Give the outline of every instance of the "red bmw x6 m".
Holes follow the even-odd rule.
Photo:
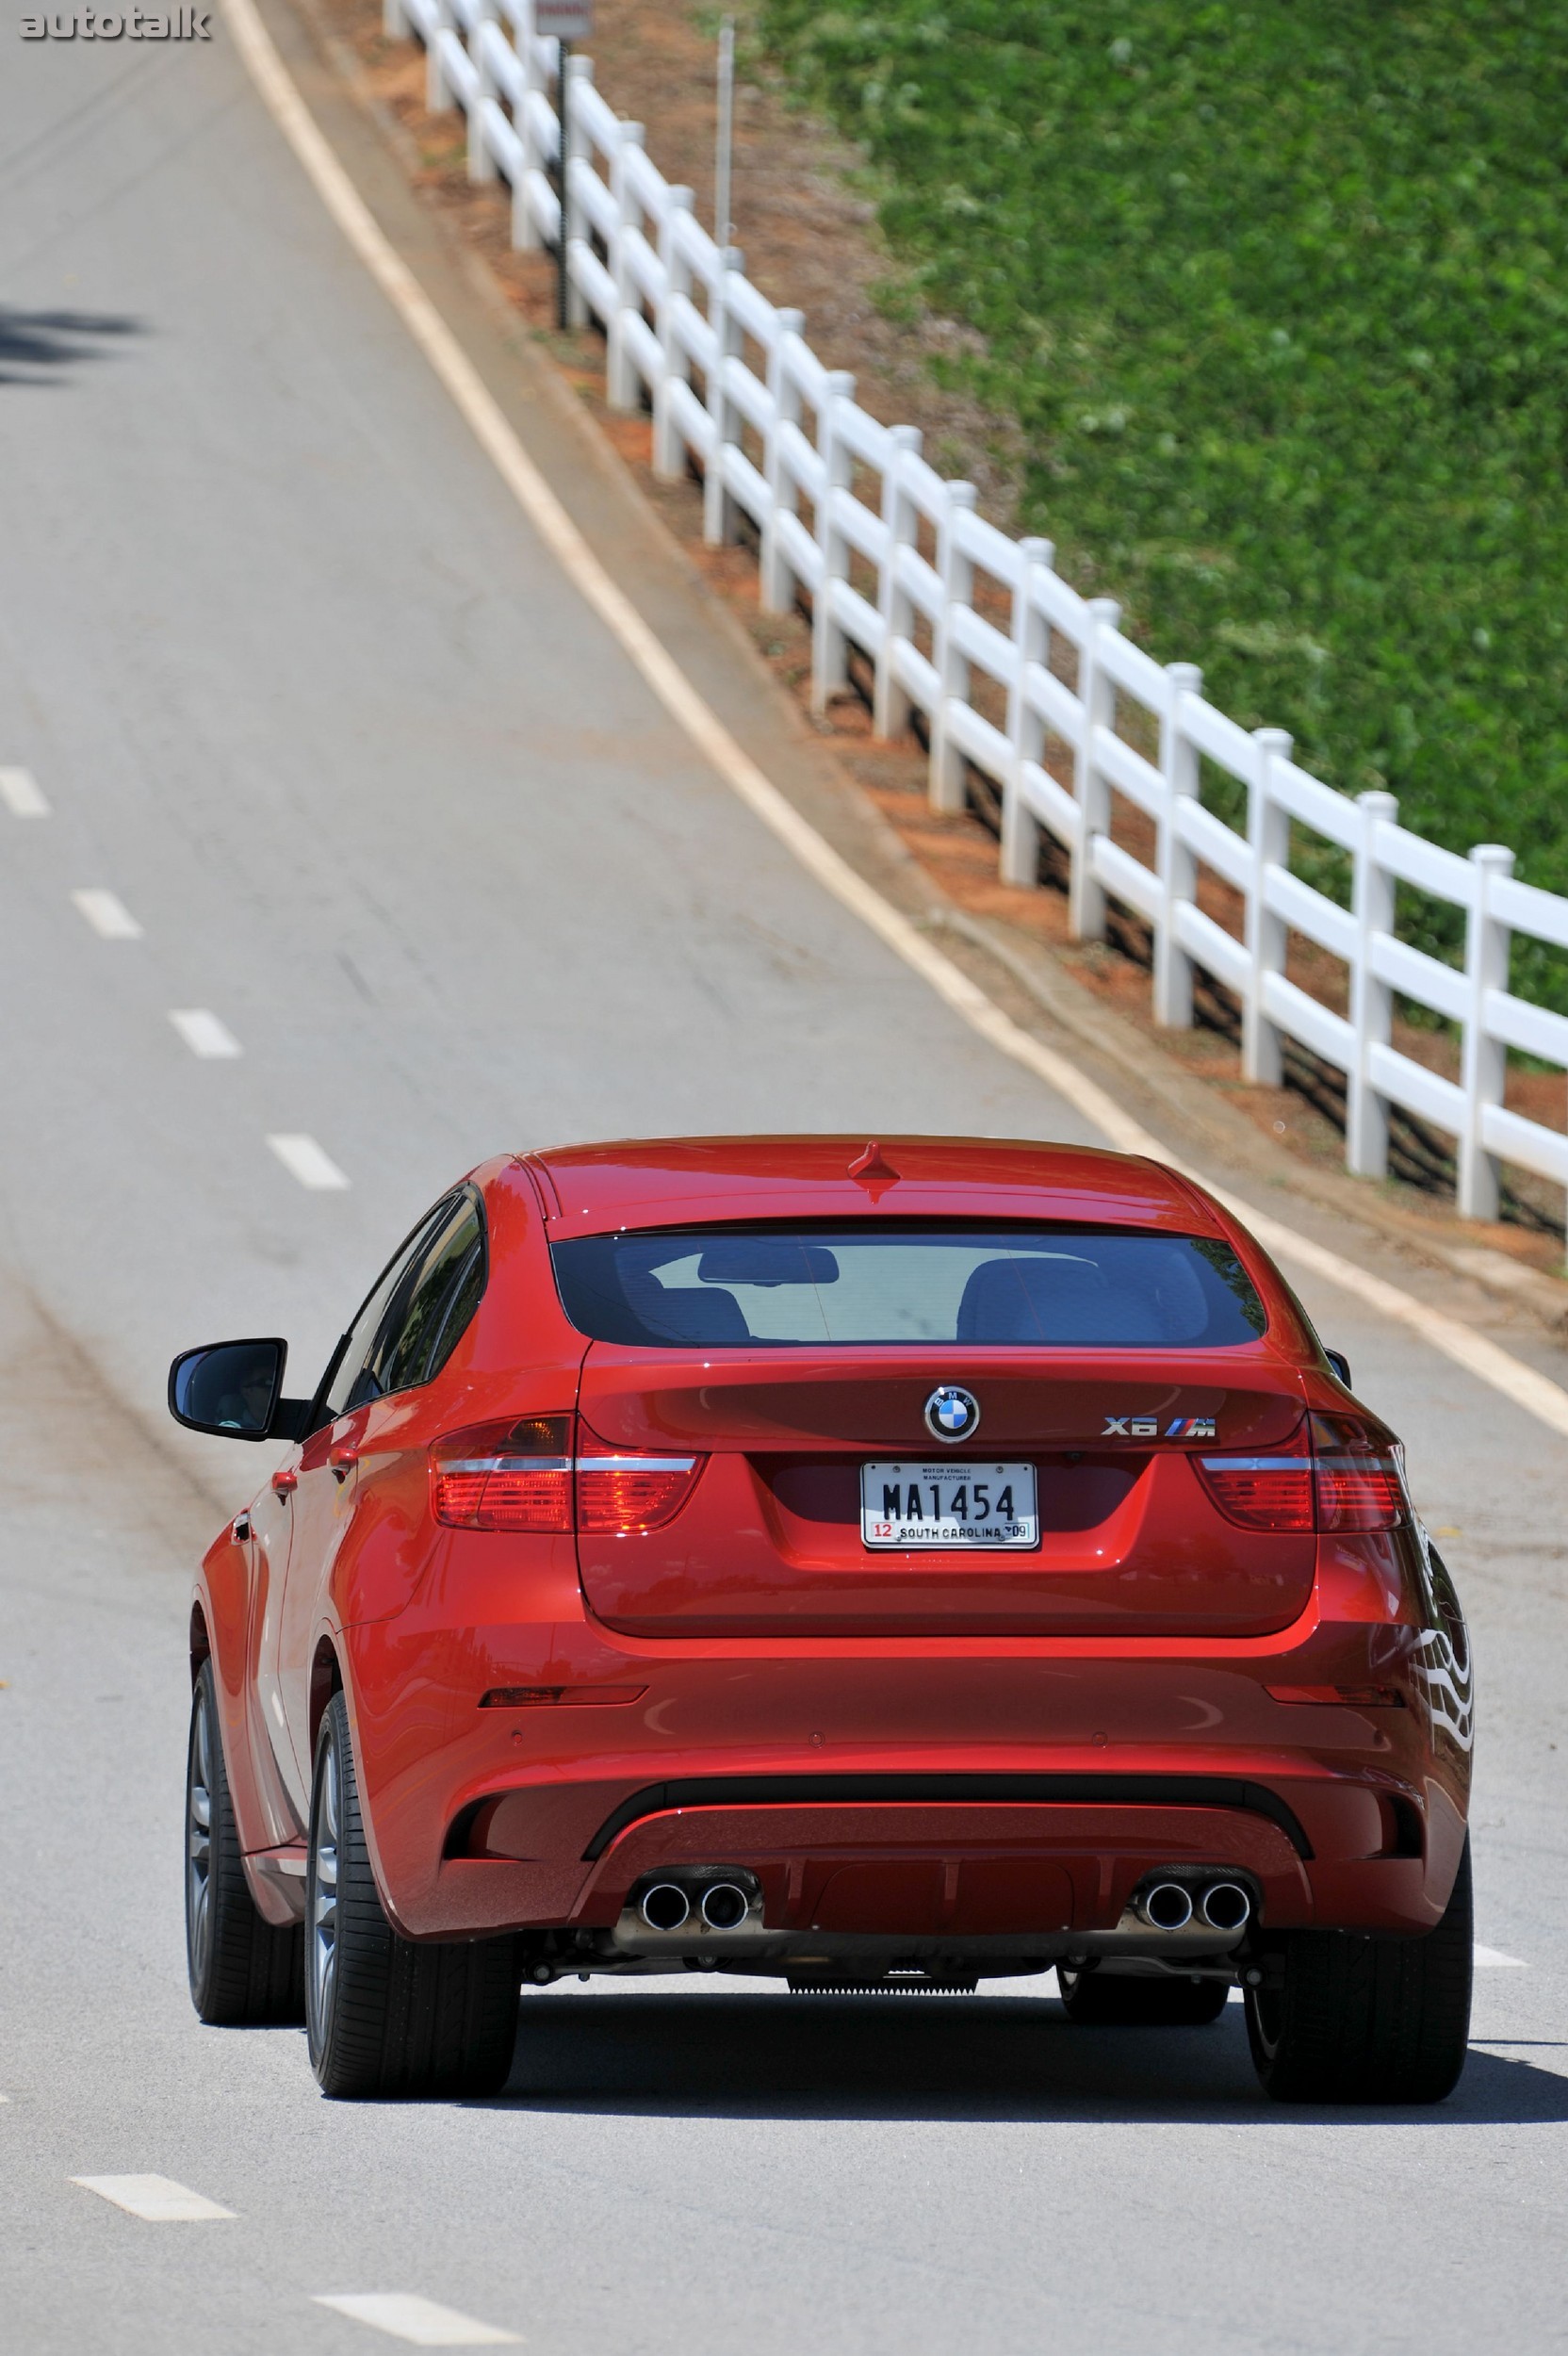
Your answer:
[[[1408,1501],[1401,1452],[1252,1238],[1201,1188],[1149,1160],[1024,1142],[812,1137],[617,1143],[493,1160],[437,1203],[386,1266],[308,1400],[283,1397],[285,1344],[257,1338],[185,1352],[171,1370],[171,1410],[192,1429],[290,1446],[202,1563],[192,1610],[186,1915],[194,2004],[214,2023],[305,2016],[314,2070],[330,2095],[485,2091],[507,2077],[522,1986],[574,1973],[733,1972],[779,1976],[799,1990],[955,1988],[1051,1968],[1079,2023],[1201,2024],[1239,1984],[1260,2079],[1276,2098],[1424,2102],[1449,2091],[1465,2056],[1472,1941],[1465,1814],[1472,1733],[1467,1635],[1451,1581]]]

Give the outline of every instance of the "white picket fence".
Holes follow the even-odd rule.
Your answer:
[[[1101,937],[1107,895],[1141,914],[1153,933],[1153,1014],[1166,1026],[1191,1024],[1195,966],[1224,983],[1243,1006],[1243,1072],[1277,1084],[1284,1039],[1295,1039],[1347,1075],[1348,1168],[1375,1179],[1387,1171],[1389,1107],[1399,1106],[1454,1139],[1461,1211],[1495,1218],[1502,1161],[1568,1187],[1568,1135],[1505,1107],[1508,1048],[1568,1068],[1568,1019],[1510,990],[1512,935],[1568,949],[1568,900],[1515,880],[1511,849],[1484,843],[1462,859],[1401,827],[1390,794],[1342,795],[1295,764],[1283,731],[1243,729],[1203,699],[1194,665],[1156,663],[1120,632],[1115,601],[1081,598],[1054,569],[1050,542],[1011,539],[976,515],[974,486],[942,478],[923,459],[918,430],[881,424],[855,402],[853,376],[825,368],[805,339],[803,315],[772,305],[695,221],[691,190],[668,184],[645,155],[643,125],[619,121],[595,87],[590,59],[568,59],[568,274],[572,321],[603,324],[610,405],[628,411],[652,401],[655,470],[672,480],[700,462],[709,541],[733,540],[743,511],[760,533],[761,606],[784,613],[805,590],[813,614],[813,695],[819,708],[845,683],[852,646],[874,667],[874,726],[890,736],[919,709],[928,725],[931,800],[944,810],[965,807],[967,762],[991,780],[1002,805],[1001,874],[1010,883],[1035,885],[1042,827],[1067,853],[1073,936]],[[469,177],[508,183],[514,246],[558,245],[558,44],[532,32],[531,0],[384,0],[387,33],[424,41],[430,109],[458,105],[466,116]],[[1394,929],[1398,882],[1464,911],[1463,969],[1413,948]],[[1392,1045],[1396,994],[1451,1020],[1463,1041],[1459,1080],[1438,1074]],[[1353,877],[1349,911],[1290,872],[1292,824],[1343,848]],[[1315,943],[1346,968],[1348,1014],[1338,1013],[1287,977],[1289,934]],[[1203,761],[1246,789],[1247,833],[1225,825],[1201,799]],[[1198,905],[1202,869],[1232,886],[1245,913],[1239,939]],[[1152,865],[1112,839],[1117,795],[1152,822]],[[1051,739],[1073,779],[1070,791],[1046,766]]]

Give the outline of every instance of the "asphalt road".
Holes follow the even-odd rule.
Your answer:
[[[496,1148],[615,1133],[832,1125],[1089,1137],[1076,1116],[982,1043],[806,876],[701,765],[533,540],[390,311],[338,239],[222,40],[182,47],[19,45],[8,14],[0,88],[0,761],[32,773],[50,814],[0,816],[0,2336],[16,2350],[351,2350],[378,2335],[319,2297],[409,2293],[522,2337],[531,2348],[953,2350],[1383,2350],[1560,2347],[1567,2119],[1563,1516],[1568,1446],[1338,1290],[1302,1286],[1315,1317],[1409,1443],[1417,1495],[1461,1579],[1480,1659],[1479,1937],[1506,1957],[1478,1972],[1475,2049],[1461,2091],[1429,2116],[1277,2113],[1256,2092],[1237,2007],[1211,2031],[1130,2036],[1072,2030],[1044,1981],[965,2000],[802,2001],[721,1982],[678,1992],[565,1987],[526,1997],[512,2083],[494,2104],[354,2109],[318,2098],[298,2033],[203,2031],[183,1990],[179,1822],[189,1563],[258,1476],[257,1459],[179,1438],[159,1414],[172,1350],[228,1331],[289,1333],[306,1379],[388,1246],[450,1177]],[[144,2222],[72,2181],[155,2171],[236,2213],[206,2222]],[[349,1185],[304,1186],[268,1137],[310,1138]],[[215,1014],[242,1054],[197,1055],[170,1014]],[[1497,1332],[1562,1380],[1544,1342]]]

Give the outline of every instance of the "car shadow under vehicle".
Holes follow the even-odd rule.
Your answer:
[[[499,2106],[642,2116],[1050,2120],[1115,2117],[1247,2123],[1555,2123],[1568,2120],[1568,2077],[1482,2047],[1473,2047],[1464,2078],[1446,2102],[1430,2108],[1272,2105],[1252,2072],[1241,2007],[1232,2004],[1217,2023],[1199,2029],[1101,2030],[1074,2027],[1057,2003],[1042,1998],[760,1996],[697,1991],[524,1995],[513,2069]]]

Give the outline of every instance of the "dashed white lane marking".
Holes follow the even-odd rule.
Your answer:
[[[302,1132],[268,1135],[267,1143],[275,1155],[302,1186],[313,1190],[344,1190],[350,1186],[350,1180],[314,1137]]]
[[[142,928],[115,892],[105,889],[93,888],[74,891],[70,896],[79,912],[97,934],[106,940],[135,940],[142,938]]]
[[[417,2295],[397,2293],[317,2295],[314,2301],[411,2344],[427,2347],[463,2347],[520,2344],[519,2334],[481,2322]]]
[[[163,2175],[150,2173],[73,2177],[71,2181],[139,2217],[151,2222],[201,2221],[233,2218],[237,2214]]]
[[[1523,1959],[1513,1957],[1502,1952],[1477,1942],[1472,1955],[1476,1968],[1527,1968]]]
[[[0,797],[12,816],[19,818],[41,818],[50,814],[50,804],[28,769],[17,766],[0,767]]]
[[[1018,1024],[912,921],[861,877],[776,787],[723,724],[587,543],[428,295],[388,240],[310,114],[251,0],[222,0],[232,35],[260,95],[348,242],[384,291],[538,535],[583,598],[612,632],[668,713],[716,772],[821,885],[855,914],[977,1033],[1063,1096],[1119,1150],[1171,1164],[1170,1153],[1086,1073]],[[1225,1192],[1218,1196],[1269,1251],[1310,1270],[1406,1328],[1560,1435],[1568,1436],[1568,1393],[1456,1317],[1449,1317]]]
[[[216,1014],[205,1008],[171,1010],[169,1019],[190,1051],[202,1059],[235,1058],[242,1052],[238,1041]]]

